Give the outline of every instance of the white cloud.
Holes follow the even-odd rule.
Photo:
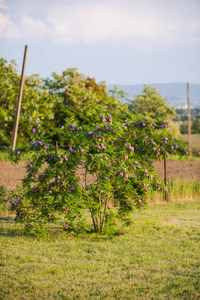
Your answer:
[[[18,28],[10,18],[10,16],[6,14],[5,15],[0,12],[0,37],[6,37],[10,39],[16,39],[20,37],[19,31]]]
[[[41,9],[43,9],[43,17],[35,19],[31,14],[31,6],[40,5],[40,1],[29,2],[30,8],[27,13],[26,9],[19,20],[14,22],[9,14],[2,14],[0,24],[0,32],[1,36],[9,38],[21,38],[25,37],[34,38],[40,38],[47,37],[58,43],[74,43],[78,42],[91,43],[124,43],[145,49],[153,48],[159,46],[164,46],[176,43],[182,44],[187,43],[195,43],[200,41],[200,6],[198,0],[170,0],[166,1],[152,0],[83,0],[64,1],[44,1]],[[0,1],[0,5],[4,5],[4,1]]]
[[[22,19],[20,24],[21,34],[23,37],[32,38],[39,38],[44,37],[49,34],[49,31],[47,27],[43,21],[39,20],[34,20],[31,16],[27,15],[24,15]]]
[[[0,9],[6,9],[8,7],[5,5],[5,1],[4,0],[0,0]]]
[[[182,44],[200,41],[200,12],[198,16],[195,10],[187,14],[185,12],[186,1],[181,2],[177,0],[159,5],[160,1],[131,1],[104,0],[100,1],[78,1],[69,5],[56,5],[47,12],[47,20],[52,28],[52,35],[54,40],[59,43],[77,42],[94,43],[106,42],[111,43],[116,42],[127,43],[143,49],[152,48],[159,46],[164,46],[176,43]]]
[[[45,23],[40,20],[34,20],[31,16],[27,15],[22,16],[22,19],[21,19],[19,24],[14,23],[11,19],[10,15],[6,14],[2,14],[0,11],[0,37],[3,38],[12,39],[16,39],[25,38],[30,40],[31,39],[44,38],[42,37],[48,36],[49,32],[49,31]]]

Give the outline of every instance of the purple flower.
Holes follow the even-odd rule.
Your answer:
[[[21,152],[19,151],[16,153],[19,155],[21,155]]]
[[[104,177],[104,181],[105,180],[109,177]]]
[[[105,160],[108,160],[108,157],[106,155]]]

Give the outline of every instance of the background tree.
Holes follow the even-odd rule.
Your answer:
[[[128,110],[128,106],[119,101],[114,95],[110,95],[104,82],[97,85],[94,78],[90,78],[81,73],[78,72],[76,68],[71,68],[64,71],[59,76],[55,71],[52,75],[52,79],[48,78],[44,80],[44,87],[50,91],[50,94],[56,95],[59,99],[54,108],[55,119],[55,127],[59,127],[63,123],[66,118],[73,118],[74,122],[83,125],[93,124],[96,119],[96,115],[97,111],[99,114],[108,113],[113,115],[116,119],[120,120],[124,120],[131,116],[131,112]],[[72,143],[69,141],[59,140],[60,144],[67,143]]]
[[[75,69],[71,68],[64,71],[59,76],[55,71],[51,77],[43,80],[37,75],[33,75],[25,78],[22,103],[17,142],[17,146],[26,145],[29,140],[29,135],[26,124],[29,115],[36,115],[42,120],[45,127],[45,134],[48,139],[52,141],[58,140],[58,136],[57,131],[61,124],[63,124],[65,119],[72,117],[79,125],[92,124],[95,120],[95,113],[110,113],[117,119],[122,120],[127,118],[131,115],[127,105],[120,102],[114,95],[110,95],[104,82],[97,85],[94,78],[90,78],[79,72]],[[14,61],[8,62],[4,59],[0,59],[0,147],[10,145],[12,133],[20,80],[18,73],[18,69]],[[59,143],[70,145],[71,141],[60,140]]]
[[[131,112],[136,115],[143,116],[141,115],[151,117],[156,119],[161,118],[163,118],[168,121],[173,119],[175,115],[175,110],[174,108],[169,106],[169,104],[168,100],[163,98],[163,97],[156,88],[154,88],[151,86],[144,85],[144,90],[143,90],[141,95],[136,95],[135,99],[133,100],[129,100],[130,104],[128,106]]]
[[[193,119],[191,129],[193,134],[197,134],[200,133],[200,119]]]
[[[19,126],[18,132],[17,145],[24,145],[28,143],[29,139],[29,134],[27,130],[27,119],[28,115],[36,113],[45,124],[47,136],[52,134],[52,129],[50,125],[51,122],[54,117],[53,109],[54,105],[57,100],[55,95],[50,95],[48,91],[43,88],[42,82],[38,75],[34,75],[25,78],[25,82],[23,92],[23,96]],[[17,66],[13,60],[9,63],[4,59],[0,59],[0,145],[1,147],[10,145],[12,133],[17,100],[18,96],[20,77],[17,72],[18,72]]]

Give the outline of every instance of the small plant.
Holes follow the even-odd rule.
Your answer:
[[[6,188],[2,185],[1,187],[0,185],[0,214],[2,215],[6,210],[8,201],[7,196],[7,192]]]
[[[160,157],[168,156],[169,154],[188,155],[188,150],[177,143],[170,133],[166,132],[167,123],[160,119],[139,118],[121,123],[114,122],[111,116],[101,115],[101,122],[97,121],[95,125],[82,127],[69,122],[59,130],[59,134],[67,140],[74,136],[77,142],[69,149],[56,152],[53,146],[45,142],[45,138],[40,129],[39,119],[34,120],[30,119],[29,128],[33,138],[28,149],[18,149],[14,151],[10,150],[10,159],[16,164],[24,153],[31,152],[31,158],[26,165],[27,174],[23,180],[23,194],[15,199],[10,206],[10,210],[16,213],[16,220],[22,224],[24,232],[31,232],[35,234],[44,231],[43,225],[50,221],[54,221],[64,215],[63,228],[66,232],[84,233],[88,230],[85,224],[85,209],[89,210],[95,232],[107,234],[112,237],[118,225],[130,226],[134,225],[130,214],[136,209],[143,210],[147,204],[147,191],[150,187],[154,190],[167,190],[155,172],[153,161]],[[84,184],[76,172],[80,167],[84,169]],[[93,175],[94,181],[88,184],[88,175]],[[114,207],[113,203],[118,203],[118,207]]]

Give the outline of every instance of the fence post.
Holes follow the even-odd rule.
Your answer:
[[[56,141],[55,156],[56,155],[57,157],[58,153],[58,141]]]
[[[189,92],[189,84],[187,81],[187,96],[188,112],[188,135],[189,149],[191,152],[191,122],[190,107]]]
[[[166,153],[164,156],[164,179],[165,187],[167,184],[167,179],[166,164]],[[164,193],[164,197],[166,202],[168,201],[167,194],[166,190]]]
[[[23,63],[21,76],[20,87],[19,86],[18,100],[16,108],[15,118],[13,128],[12,139],[11,141],[12,149],[15,150],[16,144],[17,136],[19,121],[21,107],[22,97],[23,89],[24,77],[25,65],[26,61],[27,51],[28,46],[26,45],[25,47]]]
[[[57,158],[58,154],[58,141],[56,141],[55,150],[55,155]],[[56,170],[55,181],[55,188],[57,185],[57,180],[58,180],[57,176],[57,172]],[[54,205],[56,201],[57,196],[56,198],[57,194],[57,190],[54,197]]]

